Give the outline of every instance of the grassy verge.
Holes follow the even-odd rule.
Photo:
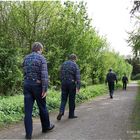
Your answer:
[[[15,123],[20,121],[23,120],[24,112],[24,104],[23,100],[24,98],[22,94],[21,95],[11,96],[0,97],[0,127],[5,126],[8,124]],[[104,84],[102,84],[100,85],[87,86],[87,87],[81,89],[79,94],[76,95],[76,103],[79,104],[88,100],[90,100],[97,96],[105,94],[108,90],[106,85]],[[60,98],[61,94],[60,91],[56,91],[56,90],[51,89],[47,92],[49,93],[47,96],[47,105],[49,112],[55,111],[58,110],[60,103]],[[38,116],[38,108],[36,104],[36,102],[33,111],[33,115],[34,117]],[[118,83],[117,88],[121,87],[121,84],[119,84]]]
[[[0,97],[0,127],[5,126],[7,124],[15,123],[20,121],[23,120],[24,112],[24,107],[23,96],[22,94],[20,95],[12,96]],[[78,104],[90,99],[91,99],[95,97],[106,93],[107,91],[107,87],[104,85],[95,85],[93,86],[87,86],[86,88],[82,88],[79,94],[77,94],[76,101]],[[49,93],[47,97],[47,105],[49,112],[58,109],[60,104],[60,97],[61,93],[58,91],[56,91],[52,89],[48,91],[50,92]],[[35,104],[33,112],[33,116],[37,116],[38,114],[38,109],[36,103]]]
[[[134,106],[133,111],[131,117],[131,129],[130,127],[131,130],[129,134],[130,134],[133,140],[137,140],[140,139],[140,86],[138,88],[138,92],[136,97]],[[137,83],[140,85],[140,81]]]

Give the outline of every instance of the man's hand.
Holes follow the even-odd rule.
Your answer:
[[[77,95],[80,91],[80,89],[76,89],[76,93]]]
[[[41,94],[42,98],[42,99],[46,97],[47,93],[48,92],[42,92],[42,96]]]

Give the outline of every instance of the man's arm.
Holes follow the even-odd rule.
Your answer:
[[[116,85],[118,81],[116,74],[115,75]]]
[[[42,61],[41,74],[42,90],[42,98],[43,98],[47,95],[45,93],[47,92],[48,86],[48,74],[47,63],[44,57],[42,57]]]
[[[128,77],[126,77],[126,81],[128,82]]]
[[[106,76],[105,82],[107,85],[108,79],[108,73]]]
[[[76,87],[79,92],[80,89],[80,71],[78,65],[76,65]]]
[[[60,81],[62,81],[62,68],[63,64],[62,66],[61,64],[59,74]]]

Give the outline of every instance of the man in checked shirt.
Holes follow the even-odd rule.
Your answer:
[[[75,54],[72,54],[69,56],[69,60],[64,62],[61,67],[61,71],[60,69],[61,75],[61,89],[62,91],[61,96],[61,100],[60,111],[57,117],[57,120],[61,120],[61,118],[64,114],[65,108],[67,101],[68,96],[69,98],[69,114],[68,118],[71,119],[77,118],[74,113],[75,109],[75,97],[76,93],[78,93],[80,89],[80,72],[77,64],[76,63],[77,58]]]
[[[27,139],[31,139],[32,135],[33,126],[32,125],[32,114],[34,102],[36,100],[39,109],[39,113],[42,127],[42,132],[44,133],[54,128],[54,125],[50,123],[48,109],[47,111],[46,102],[46,98],[48,86],[48,73],[46,59],[41,55],[43,50],[43,46],[41,43],[37,42],[34,42],[32,46],[32,53],[28,55],[24,58],[23,66],[24,76],[24,91],[23,89],[24,97],[24,106],[25,114],[24,121],[26,134],[25,138]]]

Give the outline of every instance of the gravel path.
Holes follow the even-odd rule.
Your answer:
[[[98,97],[86,103],[81,104],[80,106],[76,107],[76,116],[77,114],[79,118],[71,120],[67,118],[68,112],[66,111],[65,115],[59,123],[56,119],[57,114],[55,113],[50,114],[50,117],[52,121],[55,125],[55,129],[51,132],[44,134],[41,133],[41,128],[39,119],[34,119],[34,124],[33,139],[60,140],[128,140],[129,138],[129,130],[131,124],[130,121],[130,115],[133,109],[135,97],[137,92],[137,87],[138,87],[136,83],[131,83],[127,89],[127,91],[123,91],[121,90],[115,91],[114,98],[115,99],[109,99],[109,98],[108,94],[103,96]],[[6,129],[6,128],[0,131],[0,139],[24,139],[25,132],[24,131],[24,127],[23,123],[22,123],[10,127]]]

